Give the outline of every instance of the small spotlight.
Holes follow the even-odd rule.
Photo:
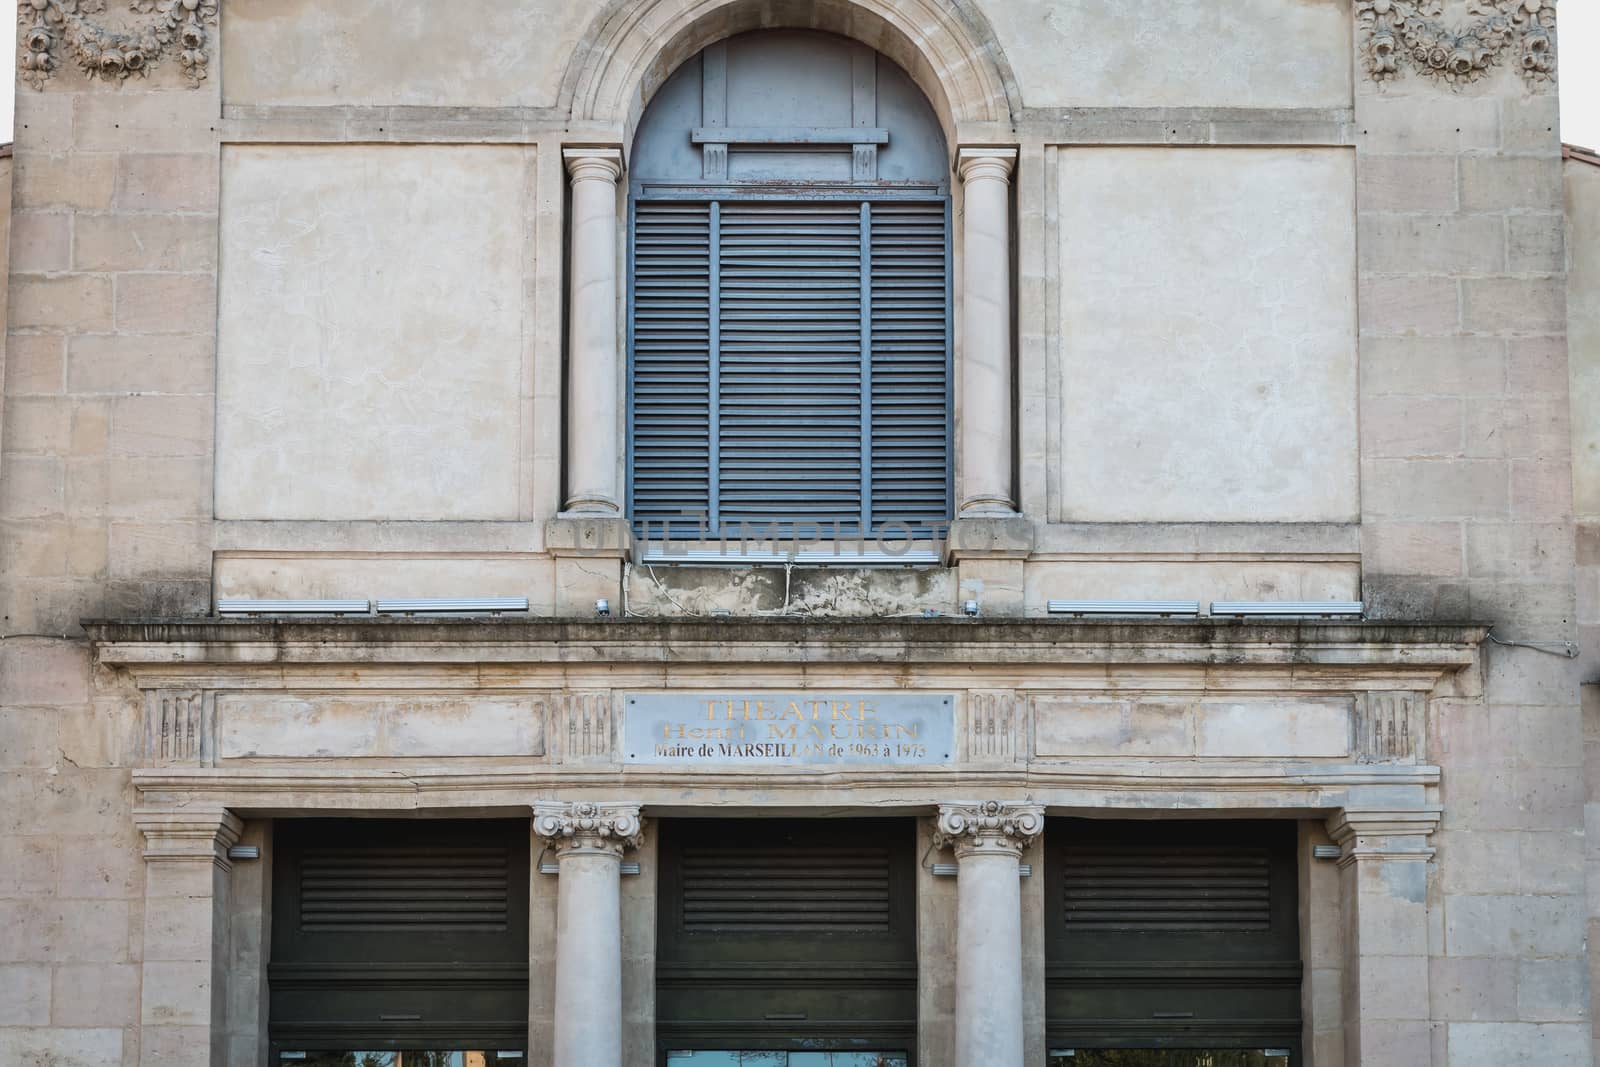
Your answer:
[[[980,613],[980,608],[979,601],[975,599],[969,599],[964,602],[963,609],[965,615],[969,617],[978,617]]]
[[[602,617],[610,617],[611,613],[611,608],[608,599],[602,598],[595,601],[595,611],[597,616]]]

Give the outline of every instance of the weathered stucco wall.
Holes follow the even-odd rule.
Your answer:
[[[1427,703],[1427,744],[1401,793],[1375,786],[1363,802],[1418,813],[1443,804],[1436,857],[1391,886],[1330,874],[1347,907],[1306,951],[1316,976],[1308,1067],[1364,1063],[1480,1067],[1518,1057],[1561,1067],[1590,1063],[1580,677],[1563,642],[1600,632],[1596,536],[1575,538],[1570,400],[1579,412],[1578,516],[1597,517],[1587,456],[1593,298],[1574,296],[1572,386],[1554,87],[1520,80],[1518,56],[1455,92],[1409,64],[1385,87],[1371,81],[1347,5],[1331,0],[1152,3],[932,0],[470,4],[228,0],[208,46],[212,76],[193,88],[171,54],[146,79],[88,80],[67,55],[42,89],[20,84],[0,460],[0,931],[0,1063],[198,1065],[223,1027],[247,1055],[259,1037],[248,1002],[212,1015],[208,922],[185,909],[211,891],[145,866],[134,809],[219,797],[257,811],[515,805],[582,781],[600,798],[735,809],[763,801],[736,784],[645,786],[570,749],[573,722],[479,721],[473,753],[387,735],[393,711],[367,714],[370,687],[394,684],[388,664],[334,665],[325,686],[356,691],[345,744],[372,762],[423,759],[430,775],[379,788],[230,791],[230,767],[189,767],[205,786],[137,792],[130,769],[151,764],[144,691],[122,670],[92,664],[80,619],[207,614],[216,596],[528,595],[536,612],[591,613],[598,595],[647,613],[809,611],[872,617],[945,610],[979,589],[985,614],[1039,613],[1049,597],[1364,598],[1380,645],[1386,620],[1474,617],[1535,648],[1486,644]],[[633,71],[656,77],[649,50],[765,23],[856,30],[944,92],[940,115],[959,143],[1015,145],[1017,477],[1033,554],[916,571],[630,570],[615,559],[555,558],[545,534],[559,494],[567,146],[621,145]],[[1083,764],[1083,734],[1054,733],[1061,806],[1137,802],[1150,814],[1255,805],[1278,814],[1346,803],[1349,777],[1391,774],[1289,730],[1243,770],[1204,758],[1198,725],[1174,741],[1159,798],[1145,766],[1107,791]],[[592,694],[658,684],[870,682],[880,688],[975,684],[954,643],[945,664],[820,667],[667,670],[668,646],[645,642],[596,661],[589,633],[572,656],[519,674],[517,684],[562,696],[539,715],[593,707]],[[987,762],[970,777],[796,788],[802,805],[935,803],[1004,782],[1021,797],[1038,779],[997,779]],[[1110,645],[1083,650],[1074,694],[1172,693],[1170,647],[1143,650],[1114,676]],[[497,700],[490,627],[472,651],[408,684],[416,695]],[[617,62],[573,77],[594,97],[556,108],[569,52],[592,18],[616,19]],[[1293,778],[1295,754],[1341,766],[1327,792],[1260,787],[1257,763]],[[1573,284],[1588,293],[1600,227],[1574,211]],[[1303,699],[1323,668],[1291,663],[1252,700]],[[1207,701],[1249,673],[1233,658],[1194,669],[1191,690]],[[527,764],[538,742],[540,768],[458,789],[465,759]],[[284,689],[293,666],[206,683],[175,675],[144,684]],[[1339,699],[1391,684],[1402,662],[1352,674],[1342,659]],[[1061,694],[1067,674],[1056,650],[1028,668],[1030,687]],[[235,766],[257,775],[275,761],[238,731]],[[931,985],[930,1037],[947,1036],[951,990]],[[643,1058],[647,1006],[629,1001],[631,1066]],[[542,909],[533,966],[550,971],[555,919]],[[298,713],[261,705],[273,745]],[[534,1038],[548,1037],[548,985],[535,989]],[[649,981],[635,932],[630,991]],[[985,683],[1000,690],[1022,684],[1004,664]],[[455,743],[454,711],[427,728]]]
[[[1348,107],[1351,99],[1350,6],[1341,0],[1248,0],[1222,4],[1207,0],[989,0],[981,5],[1014,68],[1024,98],[1031,107],[1174,107],[1313,108]]]
[[[1350,521],[1357,514],[1354,187],[1355,157],[1349,150],[1076,148],[1059,153],[1061,321],[1059,325],[1062,449],[1057,466],[1064,519],[1080,521]]]
[[[527,4],[508,4],[498,0],[373,0],[367,3],[324,4],[297,0],[228,0],[223,4],[224,100],[227,105],[494,107],[547,107],[554,104],[567,61],[593,10],[588,4],[544,0]]]
[[[516,147],[442,146],[229,147],[223,152],[217,431],[217,516],[229,519],[515,519],[519,514],[527,385],[524,367],[532,315],[524,298],[531,266],[533,150]]]

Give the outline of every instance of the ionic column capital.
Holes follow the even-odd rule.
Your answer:
[[[1326,825],[1331,838],[1343,850],[1338,864],[1343,867],[1361,860],[1388,861],[1426,861],[1435,854],[1427,839],[1438,827],[1442,813],[1442,807],[1431,805],[1417,808],[1378,809],[1343,808],[1328,818]]]
[[[957,159],[957,172],[963,181],[969,183],[982,180],[997,180],[1003,183],[1008,183],[1018,157],[1018,151],[1013,148],[981,147],[965,147],[958,150]]]
[[[563,158],[568,172],[574,184],[585,181],[602,181],[615,185],[623,172],[622,152],[616,148],[563,148]]]
[[[991,854],[1007,854],[1019,858],[1023,852],[1043,830],[1044,806],[1028,803],[1012,803],[991,800],[982,802],[940,805],[935,838],[939,847],[948,847],[954,850],[958,861],[972,855]]]
[[[545,839],[557,858],[575,854],[606,855],[620,858],[626,849],[637,847],[642,840],[643,830],[640,805],[631,803],[563,802],[550,801],[533,804],[533,827],[535,832]]]
[[[243,820],[224,808],[184,809],[136,809],[133,814],[134,824],[145,837],[144,857],[148,861],[175,860],[210,860],[225,869],[232,867],[227,858],[227,850],[240,839]]]

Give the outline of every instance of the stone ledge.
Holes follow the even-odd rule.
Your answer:
[[[1473,665],[1488,628],[1478,624],[1230,620],[878,619],[825,620],[763,619],[690,620],[616,619],[427,619],[362,617],[346,619],[181,619],[84,622],[98,663],[156,672],[203,665],[258,670],[276,665],[373,663],[391,666],[485,663],[588,665],[605,664],[824,664],[1037,665],[1065,670],[1071,667],[1149,664],[1162,666],[1313,669],[1355,674],[1394,673],[1436,676]]]

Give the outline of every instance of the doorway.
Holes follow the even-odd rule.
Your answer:
[[[657,1063],[663,1067],[914,1067],[917,981],[915,918],[915,823],[909,819],[813,820],[680,820],[660,822],[657,982]]]
[[[1300,1067],[1301,979],[1295,824],[1289,821],[1181,820],[1107,820],[1060,818],[1046,821],[1046,999],[1049,1067]]]
[[[521,1067],[528,1049],[528,961],[529,827],[526,820],[312,819],[277,821],[273,839],[271,959],[269,963],[271,1065],[291,1067]]]

